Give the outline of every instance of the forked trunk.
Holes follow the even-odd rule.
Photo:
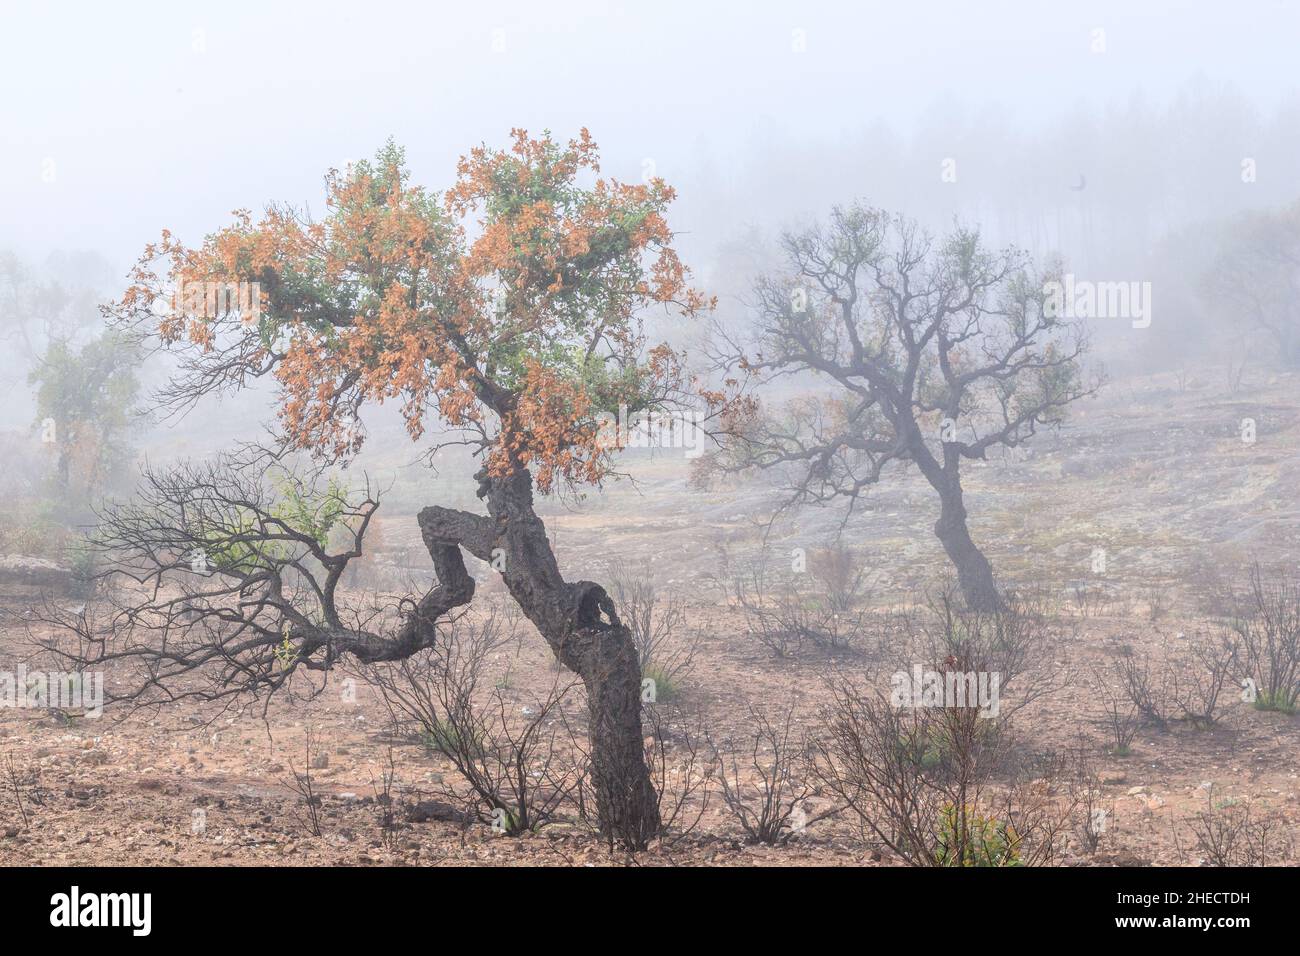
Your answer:
[[[612,600],[598,584],[584,581],[569,583],[562,578],[543,523],[533,509],[531,476],[522,467],[509,476],[494,477],[480,471],[480,496],[486,499],[490,518],[436,507],[422,510],[419,521],[431,555],[454,543],[499,568],[510,593],[547,642],[558,660],[581,678],[586,688],[589,712],[592,782],[600,830],[605,838],[629,849],[642,849],[660,830],[658,799],[645,762],[641,717],[641,667],[631,633],[619,620]]]

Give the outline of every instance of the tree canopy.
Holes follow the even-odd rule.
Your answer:
[[[1059,425],[1069,404],[1095,391],[1098,382],[1082,366],[1089,342],[1082,322],[1055,315],[1046,289],[1060,270],[1038,269],[1023,251],[989,249],[975,229],[960,227],[938,240],[904,217],[855,203],[835,208],[826,222],[783,236],[784,263],[776,272],[760,277],[752,292],[756,331],[752,341],[734,342],[722,328],[721,363],[743,377],[724,399],[727,440],[712,464],[723,469],[768,468],[787,473],[792,502],[848,501],[850,508],[893,465],[915,465],[939,496],[943,509],[935,529],[958,570],[967,598],[976,606],[991,606],[998,601],[991,568],[968,535],[960,472],[963,460],[984,459],[992,448],[1023,445],[1041,428]],[[808,376],[833,385],[777,408],[762,408],[747,389],[752,384],[791,375]]]
[[[598,482],[608,472],[610,448],[599,437],[600,409],[650,407],[678,383],[680,358],[664,345],[646,349],[642,310],[657,305],[693,316],[711,304],[690,285],[664,214],[675,194],[661,179],[631,185],[599,177],[598,150],[586,131],[564,144],[515,129],[509,149],[475,148],[459,162],[456,183],[442,196],[412,183],[403,150],[391,142],[373,159],[326,175],[327,215],[318,221],[288,206],[271,206],[258,222],[246,211],[192,249],[168,232],[144,251],[118,309],[120,319],[184,353],[182,373],[161,396],[165,404],[181,409],[209,392],[238,388],[257,378],[273,375],[283,395],[279,410],[284,446],[334,458],[353,455],[365,440],[356,415],[365,403],[398,400],[411,438],[420,438],[433,415],[448,427],[468,430],[497,475],[516,465],[532,469],[538,489]],[[160,296],[196,283],[256,282],[257,299],[217,309],[156,306]]]

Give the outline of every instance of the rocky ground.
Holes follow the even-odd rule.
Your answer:
[[[1005,578],[1049,586],[1055,617],[1074,634],[1055,662],[1074,675],[1059,691],[1017,715],[1023,736],[1037,748],[1067,746],[1084,733],[1094,746],[1109,827],[1095,856],[1071,841],[1061,863],[1198,864],[1186,820],[1208,803],[1244,802],[1279,817],[1300,849],[1300,718],[1254,710],[1230,687],[1219,726],[1205,731],[1180,723],[1140,731],[1129,757],[1104,754],[1101,707],[1084,679],[1125,644],[1141,651],[1205,630],[1202,585],[1215,574],[1238,578],[1251,558],[1295,569],[1300,547],[1300,378],[1265,376],[1234,394],[1205,374],[1149,378],[1111,385],[1058,436],[1041,436],[1032,453],[974,466],[966,482],[973,533]],[[719,800],[710,801],[693,832],[632,859],[610,853],[578,823],[566,820],[524,839],[504,838],[437,803],[456,777],[448,763],[410,736],[394,735],[382,700],[363,680],[353,700],[338,680],[311,702],[275,699],[234,714],[173,708],[100,718],[0,708],[0,861],[13,864],[434,865],[459,863],[569,865],[637,864],[889,865],[898,861],[866,845],[846,818],[818,821],[782,848],[749,846]],[[726,581],[758,560],[784,565],[796,548],[816,549],[836,534],[868,564],[872,601],[879,607],[907,601],[942,572],[942,553],[930,530],[937,507],[914,477],[884,484],[842,527],[843,512],[804,511],[767,526],[774,499],[755,485],[697,489],[681,452],[661,451],[630,462],[638,483],[622,483],[545,515],[567,574],[607,581],[612,557],[682,596],[696,656],[675,703],[715,740],[747,740],[749,705],[775,710],[793,706],[797,728],[815,735],[829,674],[865,675],[876,667],[880,634],[862,634],[855,653],[803,652],[778,660],[746,633],[746,618],[726,600]],[[511,708],[528,708],[555,678],[547,650],[536,633],[525,632],[492,661],[492,676]],[[404,577],[427,581],[414,519],[401,514],[385,517],[368,578],[388,587]],[[34,582],[10,579],[1,592],[0,669],[14,669],[23,652]],[[319,835],[294,787],[295,775],[309,765],[320,802]],[[813,794],[807,807],[814,814],[832,805],[828,794]],[[1241,440],[1242,419],[1255,421],[1255,441]],[[687,758],[677,743],[668,763],[680,771]],[[576,719],[582,711],[576,697],[564,705]]]

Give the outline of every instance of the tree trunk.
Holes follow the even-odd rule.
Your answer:
[[[997,610],[1001,601],[990,563],[971,538],[966,521],[967,514],[964,506],[960,484],[953,488],[940,488],[941,514],[933,529],[957,571],[959,584],[968,608],[980,611]]]
[[[543,523],[533,509],[531,474],[519,467],[511,475],[494,477],[481,470],[479,496],[486,499],[490,517],[436,507],[423,509],[418,520],[431,555],[454,543],[499,569],[513,598],[549,644],[557,659],[583,680],[588,698],[592,781],[600,830],[605,839],[629,849],[642,849],[661,830],[657,796],[645,762],[640,706],[641,670],[631,633],[619,620],[612,600],[598,584],[584,581],[569,583],[562,578]]]

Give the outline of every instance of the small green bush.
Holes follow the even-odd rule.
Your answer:
[[[1258,691],[1253,707],[1259,711],[1284,713],[1290,715],[1294,715],[1296,711],[1296,703],[1291,699],[1291,695],[1282,689],[1271,694],[1266,690]]]
[[[955,805],[949,804],[943,810],[940,822],[936,855],[940,865],[956,867],[995,867],[1020,866],[1020,847],[1022,840],[1011,823],[983,815],[969,807],[965,813],[966,839],[963,847],[961,836],[962,819]]]
[[[668,703],[679,698],[682,692],[682,688],[675,675],[651,661],[643,668],[643,679],[649,679],[654,681],[655,689],[655,702],[662,703]]]

